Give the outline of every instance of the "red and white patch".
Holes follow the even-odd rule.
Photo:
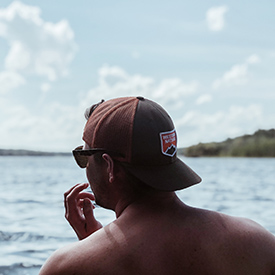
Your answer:
[[[175,129],[173,130],[168,132],[164,132],[160,133],[161,145],[161,150],[163,154],[168,156],[173,157],[175,154],[177,150],[177,137]]]

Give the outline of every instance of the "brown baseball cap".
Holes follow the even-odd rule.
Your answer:
[[[166,191],[173,191],[185,188],[201,182],[201,178],[189,167],[177,157],[177,135],[172,120],[165,110],[158,104],[142,97],[122,97],[109,100],[98,105],[91,115],[86,124],[83,135],[83,139],[91,149],[100,148],[111,152],[115,152],[113,158],[121,162],[128,171],[143,182],[156,189]]]

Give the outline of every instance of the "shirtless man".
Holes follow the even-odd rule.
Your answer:
[[[232,217],[216,212],[193,208],[186,205],[178,198],[174,191],[199,183],[201,179],[197,174],[176,157],[177,138],[171,118],[159,105],[142,97],[114,99],[92,106],[83,136],[85,147],[74,150],[74,155],[79,166],[86,169],[87,177],[94,195],[84,191],[89,184],[77,184],[64,194],[64,199],[67,219],[75,231],[80,241],[56,251],[41,268],[40,275],[60,274],[143,274],[165,274],[254,275],[275,274],[275,237],[255,222],[245,219]],[[91,200],[95,200],[98,205],[115,211],[117,219],[104,227],[94,218]]]

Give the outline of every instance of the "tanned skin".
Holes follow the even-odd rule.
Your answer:
[[[275,274],[275,237],[261,226],[250,220],[234,217],[211,211],[189,207],[182,202],[174,192],[163,192],[154,190],[137,194],[129,189],[129,183],[123,170],[116,168],[116,164],[109,155],[104,154],[101,162],[96,162],[93,156],[89,157],[89,161],[86,169],[87,177],[94,194],[94,196],[84,191],[89,184],[77,184],[64,194],[64,199],[67,219],[75,231],[80,241],[58,250],[49,258],[40,271],[40,275],[101,274],[135,274],[150,275],[154,274],[223,275],[260,275]],[[116,220],[104,227],[94,218],[92,202],[94,198],[100,206],[116,211]]]

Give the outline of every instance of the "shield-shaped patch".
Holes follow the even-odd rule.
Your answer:
[[[177,137],[175,129],[173,130],[168,132],[164,132],[160,133],[161,145],[161,150],[163,154],[168,156],[173,157],[175,154],[177,150]]]

